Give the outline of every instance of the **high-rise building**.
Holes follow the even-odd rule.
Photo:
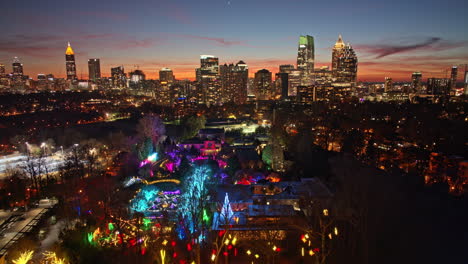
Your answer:
[[[198,98],[199,103],[203,103],[209,105],[222,104],[221,93],[221,83],[219,77],[219,60],[217,57],[210,55],[200,55],[200,67],[196,71],[197,77],[197,81],[199,85],[199,89]]]
[[[288,64],[284,65],[280,65],[279,68],[279,72],[282,73],[291,73],[294,69],[295,71],[295,69],[294,65]]]
[[[314,62],[315,57],[314,50],[314,38],[308,35],[304,36],[301,35],[299,39],[298,51],[297,62],[297,69],[301,71],[301,85],[307,86],[312,84],[313,80]]]
[[[467,95],[468,95],[468,70],[465,70],[464,81],[464,94]]]
[[[316,99],[316,86],[298,86],[297,89],[297,94],[296,98],[297,102],[299,102],[305,104],[309,104],[315,101]]]
[[[388,77],[385,77],[384,90],[384,92],[388,92],[393,90],[393,82],[392,78]]]
[[[421,72],[414,72],[412,75],[412,82],[411,87],[414,93],[415,92],[420,92],[422,87],[422,76]]]
[[[358,60],[356,55],[353,49],[349,43],[345,45],[340,35],[332,50],[332,68],[333,76],[337,82],[342,82],[355,83],[357,79],[357,74]]]
[[[167,84],[170,84],[174,82],[175,78],[173,72],[170,68],[162,68],[159,72],[159,79],[162,85],[163,83]]]
[[[265,69],[261,69],[255,73],[255,91],[256,99],[259,100],[270,100],[271,98],[272,73],[269,70]]]
[[[301,71],[296,69],[297,70],[292,70],[288,75],[288,96],[296,96],[297,94],[297,87],[300,86],[301,86],[301,79],[302,73]]]
[[[88,60],[88,66],[89,80],[95,82],[99,79],[101,78],[100,61],[100,59],[94,58]]]
[[[436,95],[449,95],[450,87],[450,79],[446,78],[428,78],[427,85],[427,94]]]
[[[333,76],[332,77],[332,72],[329,68],[329,66],[322,66],[322,67],[314,69],[314,79],[316,84],[318,85],[322,85],[331,84]]]
[[[47,74],[46,77],[48,81],[54,81],[54,75],[52,74]]]
[[[19,77],[23,76],[23,65],[20,61],[18,57],[14,57],[13,64],[12,62],[13,76],[15,77]]]
[[[131,83],[136,84],[137,84],[145,80],[146,76],[143,72],[143,71],[137,69],[137,70],[134,71],[129,73],[130,81]]]
[[[276,91],[275,93],[280,96],[280,98],[284,100],[285,99],[288,97],[289,79],[288,81],[289,74],[284,72],[279,72],[275,74],[275,81]]]
[[[336,71],[337,67],[338,69],[339,59],[342,55],[344,49],[346,45],[345,44],[342,39],[342,37],[343,36],[339,35],[338,39],[334,46],[332,50],[332,71]]]
[[[70,42],[68,42],[68,44],[65,55],[66,59],[66,68],[67,80],[73,80],[77,79],[76,68],[74,52],[70,45]]]
[[[40,81],[46,81],[47,80],[47,76],[44,74],[38,74],[37,76],[37,80]]]
[[[5,65],[4,64],[0,64],[0,77],[4,77],[6,74]]]
[[[180,87],[175,85],[173,85],[175,78],[173,72],[170,68],[162,68],[159,72],[160,89],[159,90],[159,98],[157,98],[157,100],[160,105],[171,106],[173,105],[176,100],[180,95]]]
[[[453,66],[451,70],[450,84],[450,88],[453,93],[455,93],[456,85],[457,80],[458,68],[457,66]]]
[[[220,66],[219,68],[221,84],[221,95],[223,103],[228,102],[233,102],[237,104],[244,104],[247,99],[248,71],[248,66],[245,62],[241,60],[236,64],[225,64]]]
[[[113,87],[118,88],[122,88],[126,86],[126,75],[124,71],[124,67],[123,66],[119,66],[117,67],[111,68],[111,73],[112,83]]]
[[[234,100],[234,103],[239,104],[243,104],[246,102],[247,98],[248,73],[248,66],[245,62],[241,60],[234,66],[233,71],[232,87],[231,89]]]

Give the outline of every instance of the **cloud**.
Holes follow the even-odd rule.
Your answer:
[[[363,50],[366,52],[371,53],[375,55],[377,59],[386,57],[387,56],[395,54],[402,53],[410,51],[430,48],[434,44],[441,41],[443,39],[436,37],[432,37],[424,41],[416,44],[396,45],[355,45],[356,50]]]
[[[117,44],[117,48],[122,49],[145,48],[150,47],[156,45],[154,44],[160,41],[160,39],[156,38],[147,38],[142,40],[132,39],[124,40]]]
[[[200,36],[192,35],[179,35],[182,37],[186,38],[204,40],[213,42],[216,44],[220,46],[225,46],[242,45],[246,46],[245,42],[241,41],[233,40],[227,40],[223,38],[211,37]]]

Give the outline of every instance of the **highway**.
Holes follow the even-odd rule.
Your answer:
[[[9,169],[13,169],[24,168],[27,160],[27,156],[19,154],[12,154],[14,155],[2,156],[0,158],[0,180],[8,175],[5,172]],[[53,155],[45,157],[44,160],[46,166],[47,166],[49,173],[57,171],[60,166],[64,163],[62,155],[58,152]]]

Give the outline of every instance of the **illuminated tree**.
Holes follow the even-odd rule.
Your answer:
[[[142,140],[151,139],[154,144],[158,144],[165,138],[163,138],[165,134],[165,127],[163,121],[157,116],[147,115],[140,119],[137,125],[136,129],[139,136]]]
[[[210,185],[210,181],[212,177],[212,172],[207,165],[195,165],[190,173],[186,176],[182,190],[181,202],[179,203],[181,224],[179,227],[179,237],[187,240],[188,241],[196,241],[192,252],[195,263],[200,263],[200,254],[201,252],[200,243],[206,236],[209,223],[203,219],[204,213],[207,208],[207,196],[209,192]]]

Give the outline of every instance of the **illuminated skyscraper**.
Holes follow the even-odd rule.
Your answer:
[[[314,62],[315,57],[314,52],[314,38],[308,35],[304,36],[301,35],[299,39],[298,51],[297,62],[297,69],[301,71],[301,84],[306,86],[311,85],[313,80]]]
[[[451,70],[450,85],[450,87],[451,91],[455,92],[457,79],[458,68],[457,66],[453,66]]]
[[[160,89],[159,90],[159,98],[157,98],[158,103],[161,105],[172,106],[173,104],[180,95],[180,90],[179,86],[172,85],[174,82],[175,77],[174,76],[173,71],[169,68],[162,68],[159,72]]]
[[[77,79],[76,70],[75,58],[73,49],[71,47],[69,41],[68,44],[66,51],[66,68],[67,80],[73,80]]]
[[[436,95],[449,95],[450,87],[450,79],[444,78],[428,78],[427,83],[427,94]]]
[[[343,42],[341,35],[340,34],[338,41],[336,42],[332,52],[332,66],[333,76],[337,82],[355,83],[357,79],[357,74],[358,60],[356,55],[353,49],[349,43],[345,45]]]
[[[332,77],[332,72],[329,68],[329,66],[323,66],[319,68],[316,68],[314,71],[314,76],[315,84],[318,85],[324,85],[331,84],[333,76]]]
[[[131,83],[136,84],[137,84],[145,80],[146,76],[143,71],[137,69],[137,70],[134,71],[129,73],[130,81]]]
[[[294,69],[296,70],[292,70],[288,75],[288,96],[296,96],[297,94],[297,87],[300,86],[301,86],[301,79],[302,73],[300,70]]]
[[[255,91],[256,99],[259,100],[270,100],[271,98],[272,73],[266,69],[258,70],[255,74],[255,81],[254,79]]]
[[[88,66],[89,80],[95,82],[99,79],[101,78],[100,64],[100,60],[96,58],[92,59],[89,59],[88,62]]]
[[[24,76],[23,75],[23,65],[20,61],[18,57],[14,57],[14,59],[12,65],[13,72],[13,76],[18,77]]]
[[[468,95],[468,71],[465,71],[464,82],[464,91],[465,95]]]
[[[334,46],[332,50],[332,71],[336,71],[336,70],[338,67],[339,59],[342,55],[343,51],[345,47],[345,43],[343,42],[342,37],[343,36],[339,35],[338,39]]]
[[[163,83],[167,84],[170,84],[174,82],[175,78],[173,72],[170,68],[162,68],[159,72],[159,79],[162,85]]]
[[[220,66],[219,68],[221,84],[221,95],[223,103],[228,102],[233,102],[237,104],[244,104],[247,99],[248,71],[248,66],[245,62],[241,60],[236,64],[225,64]]]
[[[0,65],[0,77],[4,77],[6,74],[5,65],[1,64]]]
[[[286,64],[288,65],[280,65],[279,68],[280,73],[291,73],[294,69],[295,71],[295,69],[294,65]]]
[[[111,75],[113,87],[118,88],[122,88],[126,86],[126,75],[124,72],[124,67],[122,66],[117,67],[111,68]]]
[[[387,92],[392,91],[393,89],[393,82],[392,78],[388,77],[385,77],[384,91]]]
[[[47,76],[44,74],[38,74],[37,76],[37,80],[40,81],[46,81],[47,80]]]
[[[219,60],[217,57],[210,55],[200,55],[200,67],[196,71],[199,88],[198,99],[199,103],[203,103],[209,105],[220,104],[222,103],[221,96],[221,83],[219,79]]]
[[[415,92],[419,92],[421,91],[422,83],[422,76],[421,72],[414,72],[412,75],[412,83],[411,87],[414,93]]]

